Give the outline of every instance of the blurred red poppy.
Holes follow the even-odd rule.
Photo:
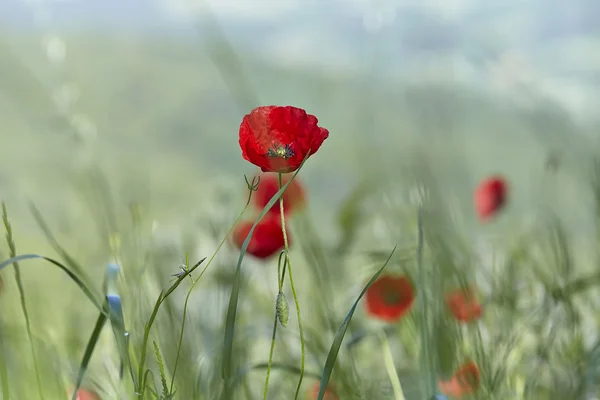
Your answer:
[[[483,180],[476,189],[474,193],[474,201],[476,212],[481,221],[485,222],[489,220],[501,210],[507,201],[507,197],[508,185],[502,177],[494,176]]]
[[[318,398],[319,391],[320,387],[320,382],[315,382],[312,386],[312,387],[307,397],[307,400],[314,400]],[[335,392],[332,388],[330,384],[325,391],[324,395],[323,400],[339,400],[339,398]]]
[[[470,394],[474,392],[479,388],[480,382],[480,374],[477,366],[474,361],[469,361],[461,366],[449,380],[438,380],[439,391],[446,395],[458,398],[464,395]]]
[[[307,114],[305,110],[290,106],[262,106],[254,109],[243,118],[239,131],[239,141],[243,158],[260,168],[264,172],[271,172],[288,173],[297,170],[307,154],[314,155],[320,147],[329,134],[328,130],[318,126],[318,119],[313,115]]]
[[[258,223],[254,231],[247,248],[247,253],[259,259],[266,259],[278,253],[284,249],[284,241],[281,222],[279,218],[275,216],[269,216],[267,215]],[[233,241],[237,248],[241,248],[253,225],[253,221],[243,221],[237,225],[232,236]],[[289,232],[287,232],[288,239],[288,243],[291,242]]]
[[[77,395],[76,400],[101,400],[99,395],[98,395],[91,391],[84,389],[80,388],[77,392]],[[73,389],[72,387],[69,391],[69,399],[72,397]]]
[[[480,318],[482,314],[482,307],[477,298],[477,295],[474,289],[470,288],[463,288],[450,293],[446,297],[446,303],[453,316],[459,321],[464,322],[468,322],[476,320]]]
[[[257,191],[253,195],[253,199],[256,206],[260,209],[264,208],[275,194],[279,191],[279,179],[277,174],[269,173],[264,173],[260,175],[260,180]],[[288,214],[304,206],[305,200],[304,189],[297,176],[290,184],[285,191],[283,195],[284,208],[284,212]],[[278,214],[280,213],[279,201],[269,210],[269,213]],[[290,176],[284,175],[282,178],[282,184],[284,185],[290,180]]]
[[[366,308],[369,314],[377,318],[390,322],[394,322],[403,316],[410,310],[415,298],[415,294],[413,286],[411,282],[407,277],[401,276],[396,277],[390,276],[384,276],[377,279],[366,292]]]

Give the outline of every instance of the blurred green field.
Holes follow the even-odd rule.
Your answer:
[[[248,193],[243,177],[257,171],[241,158],[237,133],[242,116],[258,104],[292,104],[315,114],[331,136],[297,176],[309,190],[309,209],[292,219],[292,257],[307,340],[305,391],[318,380],[336,332],[359,292],[396,245],[400,246],[386,270],[410,275],[427,301],[403,321],[385,328],[367,317],[360,303],[342,346],[332,378],[341,399],[396,399],[381,354],[380,332],[387,332],[405,398],[430,400],[441,364],[475,358],[483,372],[482,388],[471,399],[597,399],[597,358],[598,309],[596,289],[563,299],[556,295],[563,286],[597,272],[598,214],[597,128],[575,120],[557,105],[535,97],[531,107],[522,107],[492,94],[447,81],[419,83],[305,69],[287,69],[240,50],[245,91],[235,68],[223,75],[218,67],[236,65],[222,44],[190,39],[186,41],[117,36],[66,36],[66,61],[55,69],[40,50],[40,37],[4,32],[0,35],[0,197],[6,202],[18,254],[38,253],[65,262],[31,215],[30,204],[35,204],[58,242],[86,271],[95,290],[101,294],[107,262],[118,262],[122,267],[118,290],[122,300],[132,360],[138,363],[144,329],[161,288],[166,288],[188,252],[190,264],[213,254],[243,206]],[[24,288],[45,399],[64,399],[65,388],[73,384],[99,312],[73,282],[51,264],[38,260],[21,262]],[[227,242],[191,295],[174,386],[176,399],[216,399],[224,395],[220,372],[225,314],[239,251]],[[265,264],[246,256],[242,265],[242,283],[233,356],[236,372],[267,361],[277,289],[276,259]],[[2,359],[11,399],[40,399],[12,265],[2,271],[5,286],[0,303]],[[160,348],[169,384],[173,373],[188,282],[187,278],[162,307],[149,336],[147,365],[158,389],[162,386],[152,340]],[[109,325],[104,328],[83,383],[106,399],[138,399],[128,373],[119,379],[119,354]],[[480,325],[460,329],[442,318],[440,292],[463,281],[477,281],[489,302]],[[476,220],[472,204],[473,189],[482,178],[498,172],[510,181],[510,203],[501,217],[485,227]],[[299,368],[298,327],[290,291],[285,287],[290,304],[290,326],[279,330],[274,361]],[[241,377],[231,397],[243,399],[262,399],[265,371],[257,367]],[[298,373],[277,368],[272,371],[269,399],[293,399]],[[424,276],[419,278],[417,255],[417,204],[409,196],[418,187],[427,187],[428,199],[424,203]],[[55,98],[71,86],[80,94],[62,113]],[[556,155],[560,162],[555,172],[546,168],[549,155]],[[9,248],[1,245],[0,258],[9,259]],[[148,392],[145,398],[170,398]],[[211,54],[224,57],[216,66]]]

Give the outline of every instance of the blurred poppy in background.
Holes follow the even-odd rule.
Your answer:
[[[279,217],[266,215],[257,225],[247,248],[247,253],[259,259],[265,259],[277,254],[284,249],[284,240],[281,222]],[[253,221],[242,221],[236,227],[232,236],[233,241],[236,247],[240,250],[254,223]],[[291,242],[289,232],[286,232],[288,237],[288,244]]]
[[[482,306],[478,300],[476,291],[472,288],[462,288],[448,294],[446,297],[446,303],[454,318],[461,322],[468,322],[476,320],[480,318],[482,314]]]
[[[479,370],[475,362],[469,361],[461,366],[450,379],[437,381],[440,392],[448,396],[459,398],[465,395],[473,393],[479,388],[480,382],[480,375]]]
[[[307,396],[307,400],[314,400],[318,398],[319,391],[320,387],[320,382],[315,382],[312,386],[311,390],[309,391],[309,395]],[[323,400],[339,400],[339,398],[336,394],[334,390],[332,388],[330,384],[326,389],[323,398]]]
[[[84,389],[80,388],[77,392],[77,395],[76,400],[101,400],[100,396],[91,391]],[[73,390],[75,388],[71,388],[69,392],[69,399],[71,399],[72,398]]]
[[[307,114],[305,110],[290,106],[262,106],[254,109],[243,118],[239,131],[239,141],[243,158],[260,168],[264,172],[290,173],[298,169],[309,152],[311,156],[315,154],[329,134],[328,130],[318,126],[318,119],[313,115]]]
[[[483,180],[476,189],[474,193],[474,203],[476,212],[479,218],[483,222],[488,221],[498,213],[504,206],[507,200],[508,185],[502,177],[494,176]]]
[[[410,310],[415,298],[415,294],[413,286],[410,280],[404,276],[400,276],[396,277],[388,275],[379,278],[370,286],[366,293],[366,308],[368,313],[374,317],[389,322],[394,322],[403,316]]]
[[[256,191],[252,196],[255,205],[258,209],[262,210],[279,190],[279,178],[277,174],[271,173],[264,173],[259,176],[260,180]],[[298,210],[302,208],[305,204],[305,191],[297,176],[292,181],[283,194],[284,211],[286,215]],[[268,213],[279,214],[280,210],[279,202],[276,202],[270,209]],[[291,175],[283,175],[282,180],[282,185],[287,184],[291,180]]]

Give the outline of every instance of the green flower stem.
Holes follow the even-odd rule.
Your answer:
[[[271,369],[273,358],[275,342],[276,337],[277,325],[277,314],[274,317],[271,342],[270,347],[269,359],[267,366],[267,371],[265,381],[265,385],[264,389],[263,400],[267,400],[269,381]]]
[[[394,396],[394,400],[405,400],[404,394],[402,388],[397,371],[394,364],[391,348],[385,332],[381,332],[380,337],[384,362],[393,388]]]
[[[301,365],[298,384],[294,399],[298,399],[299,394],[305,371],[305,343],[300,308],[298,298],[293,279],[293,273],[289,256],[286,258],[288,274],[289,274],[290,284],[294,299],[298,320],[301,349]],[[287,255],[289,252],[289,246],[285,222],[283,194],[280,198],[280,210],[282,229],[284,240],[284,247]],[[279,185],[280,189],[283,187],[282,174],[279,172]]]
[[[277,324],[278,316],[276,311],[274,318],[274,322],[272,331],[272,335],[270,347],[269,360],[268,360],[264,392],[263,399],[267,400],[268,388],[270,376],[271,369],[273,360],[274,349],[276,336]],[[280,255],[278,265],[278,290],[281,294],[285,275],[285,271],[287,260],[287,252],[284,250]],[[282,256],[284,261],[283,270],[281,264]]]

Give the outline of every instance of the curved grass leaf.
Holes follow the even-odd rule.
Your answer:
[[[317,400],[323,400],[324,395],[330,379],[341,345],[350,322],[357,307],[359,302],[370,287],[376,280],[383,271],[391,259],[396,249],[396,245],[381,268],[373,275],[371,279],[366,285],[347,314],[334,339],[327,357],[323,370]]]
[[[100,313],[85,350],[83,358],[81,362],[76,381],[75,386],[71,400],[78,400],[78,394],[77,394],[88,366],[95,347],[98,341],[100,334],[105,323],[107,319],[107,314],[106,309],[104,313]]]
[[[231,387],[232,371],[232,359],[234,332],[241,281],[241,265],[248,246],[257,225],[266,214],[275,204],[300,171],[305,161],[308,159],[309,153],[289,181],[279,189],[277,193],[273,196],[260,213],[255,221],[241,247],[240,254],[236,267],[235,277],[232,288],[227,313],[224,340],[224,344],[222,362],[222,375],[225,385],[225,389],[223,393],[223,398],[229,400],[229,391]]]
[[[74,273],[68,268],[64,265],[57,261],[44,256],[39,255],[35,254],[27,254],[23,255],[17,256],[5,261],[0,263],[0,270],[12,264],[23,260],[34,259],[41,259],[49,262],[60,268],[63,271],[75,282],[84,293],[96,307],[99,310],[104,313],[104,309],[100,302],[89,287]]]

